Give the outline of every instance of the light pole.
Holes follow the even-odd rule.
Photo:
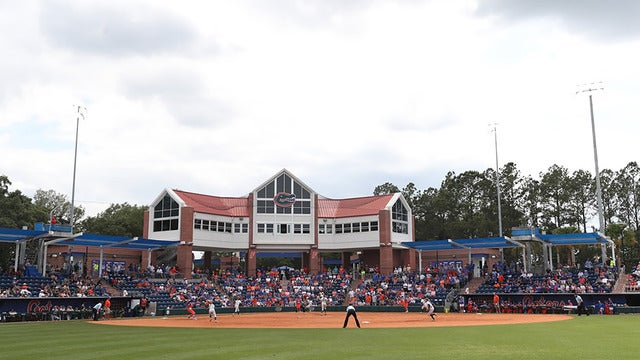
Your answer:
[[[595,84],[590,84],[584,89],[577,92],[589,92],[589,99],[590,115],[592,134],[595,169],[596,189],[596,198],[598,211],[599,225],[599,230],[603,235],[605,232],[605,224],[603,210],[603,205],[601,188],[600,173],[599,169],[597,148],[596,135],[594,116],[592,95],[591,93],[595,91],[602,90],[601,83],[597,84],[601,87],[594,87]],[[602,243],[601,247],[603,264],[607,259],[606,248],[606,244]]]
[[[75,141],[74,160],[73,171],[72,192],[70,212],[70,221],[71,233],[73,233],[74,219],[75,190],[76,176],[77,153],[78,145],[79,122],[81,115],[84,120],[85,116],[86,108],[77,104],[77,115],[76,119],[77,121],[76,128]]]
[[[498,154],[497,131],[497,124],[493,122],[493,128],[492,130],[494,134],[495,161],[496,167],[496,179],[497,199],[498,215],[499,237],[503,237],[503,231],[501,209],[501,197],[500,182],[499,169]],[[502,248],[500,249],[501,255],[501,261],[504,262],[504,249]]]

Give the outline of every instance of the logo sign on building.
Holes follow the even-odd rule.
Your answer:
[[[297,195],[284,192],[279,192],[274,198],[274,202],[276,206],[283,207],[291,207],[296,201],[296,196]]]

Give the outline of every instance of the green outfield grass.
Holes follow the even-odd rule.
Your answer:
[[[337,323],[335,329],[282,329],[160,328],[105,326],[79,321],[13,323],[0,324],[0,359],[264,359],[368,359],[581,359],[638,359],[640,355],[640,317],[636,315],[618,315],[614,316],[582,316],[566,321],[513,325],[387,329],[343,328]]]

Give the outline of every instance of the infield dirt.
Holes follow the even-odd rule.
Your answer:
[[[205,314],[198,316],[197,321],[183,316],[131,318],[103,320],[91,323],[103,325],[130,326],[193,328],[341,328],[347,313],[341,312],[333,312],[323,315],[317,312],[305,313],[283,312],[274,312],[272,313],[246,313],[239,315],[224,314],[219,316],[217,321],[209,321],[209,317]],[[572,319],[571,315],[514,314],[472,313],[438,313],[435,322],[424,313],[370,312],[358,312],[358,318],[362,328],[395,328],[418,327],[467,326],[472,326],[560,321]],[[350,318],[348,328],[356,328],[355,321]]]

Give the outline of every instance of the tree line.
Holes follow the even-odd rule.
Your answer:
[[[595,176],[585,170],[571,171],[565,167],[554,164],[536,178],[521,173],[514,162],[505,164],[498,172],[490,168],[482,172],[470,170],[459,174],[452,172],[447,173],[439,188],[431,187],[424,190],[417,189],[413,182],[402,188],[388,182],[374,188],[374,195],[398,192],[402,193],[412,209],[415,220],[415,237],[419,240],[490,237],[499,235],[498,198],[497,178],[499,179],[501,220],[503,235],[509,236],[514,227],[538,227],[542,232],[553,233],[590,232],[598,230],[597,209]],[[635,266],[640,258],[637,240],[640,235],[640,169],[636,162],[629,162],[625,167],[617,171],[606,169],[600,173],[604,221],[604,233],[615,241],[622,261]],[[586,246],[582,249],[557,249],[562,252],[574,251],[574,255],[582,250],[581,260],[596,256],[599,250]]]

